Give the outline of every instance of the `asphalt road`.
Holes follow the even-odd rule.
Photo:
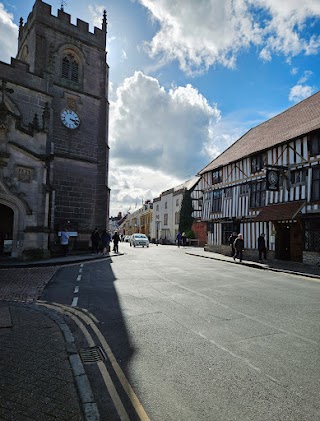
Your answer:
[[[99,320],[95,324],[104,337],[113,354],[106,356],[105,363],[130,420],[140,419],[136,414],[138,408],[146,412],[151,420],[159,421],[212,420],[320,420],[320,284],[319,280],[260,270],[244,266],[186,255],[183,248],[152,245],[148,248],[134,248],[121,242],[119,251],[125,253],[100,262],[62,268],[44,292],[42,299],[87,310]],[[119,410],[110,397],[102,377],[95,364],[87,364],[86,369],[99,405],[102,420],[117,420]],[[85,347],[85,339],[74,323],[72,327],[79,347]],[[128,384],[135,393],[139,404],[125,390]],[[125,382],[117,372],[117,364],[124,374]]]

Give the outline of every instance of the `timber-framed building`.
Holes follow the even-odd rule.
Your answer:
[[[233,230],[244,235],[246,257],[257,256],[257,238],[261,233],[265,233],[269,258],[297,261],[320,265],[320,91],[287,110],[250,130],[199,172],[201,179],[199,186],[194,194],[202,203],[201,220],[207,222],[207,249],[223,253],[229,253],[228,239]]]

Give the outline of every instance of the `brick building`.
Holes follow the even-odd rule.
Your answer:
[[[107,29],[106,12],[102,17],[102,29],[94,28],[94,32],[90,32],[88,24],[78,19],[76,25],[72,24],[70,15],[59,9],[57,17],[51,14],[51,7],[40,0],[36,0],[33,8],[26,22],[20,21],[17,56],[11,60],[11,64],[0,62],[1,101],[0,106],[0,254],[7,253],[14,257],[26,254],[28,250],[39,249],[46,251],[58,240],[58,232],[65,226],[75,233],[78,243],[87,241],[93,228],[103,229],[107,227],[109,210],[108,167],[109,156],[108,137],[108,66],[106,60],[106,35]]]

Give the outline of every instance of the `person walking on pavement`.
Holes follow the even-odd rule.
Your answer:
[[[98,228],[95,228],[91,235],[92,248],[92,252],[95,253],[99,253],[99,249],[100,237],[99,233]]]
[[[233,259],[236,260],[236,258],[239,258],[240,262],[242,262],[244,247],[244,242],[242,234],[239,234],[234,242],[235,255],[234,253]]]
[[[119,235],[117,231],[116,230],[112,238],[113,240],[114,245],[113,250],[116,253],[120,252],[119,251],[119,247],[118,246],[120,239]]]
[[[263,233],[261,233],[257,240],[258,244],[259,260],[260,262],[262,259],[262,254],[264,258],[266,261],[267,259],[267,255],[266,257],[267,252],[265,240],[265,234]]]
[[[62,232],[61,230],[60,239],[60,243],[62,251],[63,256],[67,256],[68,252],[69,238],[70,236],[68,232],[66,226]]]
[[[185,248],[186,245],[186,235],[184,231],[182,234],[182,243]]]
[[[179,230],[176,237],[177,241],[178,248],[179,246],[180,248],[182,237],[182,236]]]
[[[234,232],[229,236],[228,242],[231,248],[231,256],[233,257],[235,254],[234,243],[237,238],[237,234],[238,233]]]
[[[101,243],[103,250],[103,255],[105,255],[110,251],[110,247],[111,237],[108,231],[106,230],[105,229],[101,236]]]

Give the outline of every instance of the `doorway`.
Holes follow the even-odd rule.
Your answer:
[[[301,223],[298,221],[294,221],[287,223],[275,223],[276,235],[276,239],[275,258],[281,260],[298,261],[298,262],[302,261],[302,232]]]
[[[14,213],[12,209],[5,205],[0,204],[0,256],[11,255],[13,242],[13,229]]]

